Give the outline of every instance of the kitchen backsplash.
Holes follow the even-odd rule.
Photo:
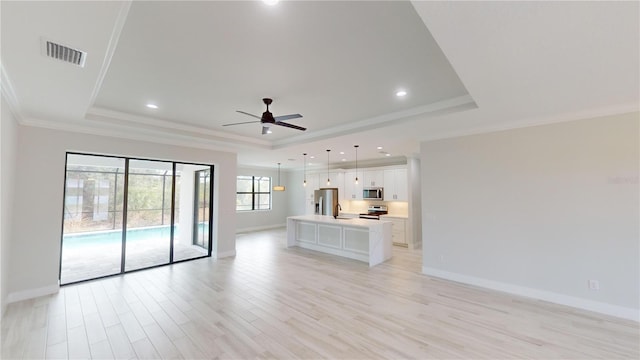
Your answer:
[[[388,207],[388,211],[390,215],[408,215],[408,202],[392,201],[377,201],[355,200],[347,200],[340,204],[342,205],[343,212],[356,213],[362,213],[367,212],[368,206],[373,205],[385,205]]]

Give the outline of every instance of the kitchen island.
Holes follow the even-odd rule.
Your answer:
[[[315,215],[304,215],[287,217],[287,247],[297,246],[304,248],[367,262],[371,267],[388,260],[392,255],[392,223],[387,221],[362,219],[335,219],[331,216]]]

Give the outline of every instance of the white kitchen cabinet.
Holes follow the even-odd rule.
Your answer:
[[[356,172],[354,171],[348,171],[344,173],[344,192],[345,194],[344,199],[349,200],[362,200],[363,192],[363,172],[358,170],[357,174],[358,180],[359,178],[358,184],[355,184]]]
[[[383,215],[380,220],[390,221],[392,224],[392,240],[395,245],[407,246],[406,229],[407,220],[405,218]]]
[[[364,187],[384,187],[384,170],[364,170],[363,183]]]
[[[390,170],[384,170],[384,201],[408,201],[408,184],[407,169],[392,169]]]

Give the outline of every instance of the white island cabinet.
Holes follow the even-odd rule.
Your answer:
[[[331,216],[315,215],[287,217],[287,247],[295,246],[367,262],[371,267],[388,260],[392,255],[392,229],[391,222],[387,221],[362,219],[335,219]]]

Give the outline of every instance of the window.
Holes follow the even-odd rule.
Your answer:
[[[236,211],[267,210],[271,209],[271,177],[251,176],[237,176],[237,190]]]

